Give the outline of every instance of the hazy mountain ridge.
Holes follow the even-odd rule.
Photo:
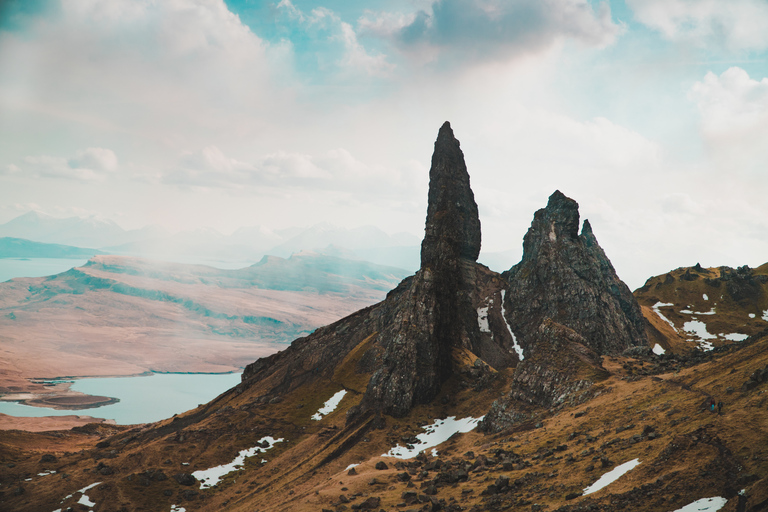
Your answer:
[[[72,217],[61,219],[31,211],[0,226],[0,236],[14,237],[42,243],[81,245],[97,248],[106,253],[192,263],[231,266],[233,262],[257,261],[267,254],[288,258],[291,254],[307,250],[380,264],[411,269],[417,268],[418,238],[408,233],[397,233],[390,235],[373,226],[365,226],[349,229],[322,223],[305,228],[292,228],[273,230],[258,226],[240,228],[230,235],[224,235],[210,228],[172,233],[158,226],[149,226],[136,230],[124,230],[113,222],[93,217],[86,218]]]
[[[95,249],[91,249],[66,245],[42,243],[19,238],[4,237],[0,239],[0,258],[88,258],[95,255],[104,254],[103,252]]]

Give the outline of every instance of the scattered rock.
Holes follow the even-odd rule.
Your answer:
[[[188,473],[178,473],[173,476],[174,480],[181,485],[187,486],[191,486],[196,484],[197,480],[194,476]]]

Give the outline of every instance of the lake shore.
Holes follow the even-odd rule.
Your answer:
[[[75,427],[81,427],[87,424],[92,423],[115,424],[114,420],[109,420],[80,415],[55,416],[35,417],[20,417],[12,416],[0,413],[0,430],[22,430],[32,432],[39,432],[65,430],[69,430]]]

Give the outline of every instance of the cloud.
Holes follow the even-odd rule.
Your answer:
[[[768,138],[768,78],[763,78],[759,81],[751,78],[746,71],[738,67],[731,67],[719,76],[709,71],[703,80],[695,83],[689,93],[689,97],[696,102],[700,115],[700,128],[707,148],[721,166],[730,171],[752,171],[764,174],[765,163],[768,159],[768,147],[765,143]]]
[[[314,8],[308,14],[298,8],[289,0],[281,0],[277,6],[284,14],[287,19],[296,24],[296,29],[304,37],[309,36],[313,42],[309,53],[317,59],[317,64],[327,72],[331,68],[336,67],[347,75],[361,74],[375,77],[386,76],[394,69],[394,65],[388,62],[386,56],[382,54],[371,55],[359,41],[356,32],[349,23],[345,22],[335,13],[331,10],[323,7]]]
[[[270,48],[234,15],[221,0],[62,0],[55,17],[42,17],[30,23],[23,34],[0,30],[0,104],[10,105],[22,120],[30,113],[66,123],[69,133],[90,129],[105,138],[111,132],[130,135],[169,145],[184,144],[187,138],[201,133],[242,130],[242,126],[259,126],[259,120],[282,108],[284,99],[291,93],[273,83],[273,71],[281,65],[269,60]]]
[[[186,187],[199,187],[229,189],[246,188],[258,188],[263,191],[266,186],[277,189],[346,194],[370,193],[371,189],[377,191],[377,196],[408,195],[413,183],[409,169],[401,171],[368,165],[355,158],[350,152],[344,149],[333,149],[318,155],[311,155],[281,151],[265,155],[252,162],[245,162],[226,156],[217,146],[209,146],[197,152],[188,152],[181,155],[175,168],[160,177],[163,183]]]
[[[101,148],[89,148],[83,151],[80,151],[73,157],[67,161],[69,167],[73,169],[88,169],[98,173],[102,173],[113,172],[117,170],[118,162],[116,155],[112,150]]]
[[[611,43],[622,29],[611,20],[610,8],[607,3],[600,3],[597,12],[587,0],[438,0],[431,4],[430,12],[424,10],[408,15],[385,13],[370,13],[359,20],[360,32],[391,39],[405,52],[420,54],[423,61],[441,58],[448,60],[505,60],[516,56],[539,52],[564,39],[571,39],[588,45],[603,46]]]
[[[760,50],[768,48],[768,3],[762,0],[626,0],[640,22],[660,32],[667,38],[674,41],[689,41],[702,46],[713,44],[722,45],[732,50]]]
[[[87,148],[86,150],[78,151],[73,157],[31,156],[24,157],[21,167],[11,163],[7,169],[14,174],[22,174],[33,177],[54,178],[82,181],[103,181],[111,174],[118,170],[118,158],[112,150],[101,148]]]

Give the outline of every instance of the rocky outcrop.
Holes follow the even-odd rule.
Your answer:
[[[362,409],[374,409],[396,416],[405,415],[414,404],[431,402],[452,372],[452,349],[456,347],[474,348],[480,337],[472,296],[475,262],[480,250],[480,222],[462,151],[447,121],[440,129],[435,145],[431,168],[425,234],[421,249],[421,267],[394,308],[387,325],[379,336],[384,349],[381,364],[372,376],[361,405]]]
[[[531,226],[524,238],[522,261],[503,275],[509,282],[506,307],[510,324],[525,349],[531,348],[537,331],[543,320],[548,318],[573,330],[584,338],[584,344],[599,354],[619,354],[629,347],[647,344],[640,307],[627,286],[620,280],[593,233],[588,221],[584,221],[582,232],[578,234],[579,218],[578,203],[557,191],[550,196],[546,207],[536,212]]]
[[[597,241],[590,224],[585,220],[580,235],[578,203],[557,191],[550,196],[547,207],[536,212],[531,226],[524,238],[522,261],[503,275],[509,283],[505,304],[506,318],[523,348],[525,359],[516,367],[510,393],[493,403],[481,426],[487,431],[499,431],[558,406],[577,403],[590,396],[593,384],[607,377],[608,373],[600,364],[600,354],[621,354],[627,348],[648,345],[640,307],[628,288],[617,276],[612,265]]]
[[[499,431],[514,424],[532,420],[545,409],[550,410],[566,405],[575,405],[593,396],[591,389],[594,383],[605,379],[611,374],[602,367],[600,355],[587,346],[583,337],[573,330],[547,318],[540,325],[533,337],[534,342],[525,359],[516,367],[509,393],[493,403],[480,426],[483,431]]]
[[[501,290],[504,283],[497,274],[476,263],[480,248],[480,222],[460,144],[447,122],[441,127],[435,145],[430,174],[429,199],[422,251],[422,266],[417,273],[401,282],[383,302],[340,321],[296,342],[285,352],[257,362],[245,369],[244,379],[267,379],[274,384],[274,393],[284,393],[315,378],[333,375],[334,369],[347,354],[365,341],[365,351],[354,371],[371,374],[360,405],[351,411],[350,419],[368,411],[398,416],[406,415],[414,405],[431,401],[454,372],[453,353],[455,349],[465,349],[485,360],[496,369],[516,364],[511,334],[507,333],[501,313]],[[495,330],[481,330],[478,320],[478,307],[484,307]]]
[[[503,404],[499,401],[497,419],[488,423],[492,429],[499,429],[529,408],[553,407],[573,402],[604,374],[598,355],[645,343],[639,307],[612,267],[586,222],[579,237],[578,204],[556,191],[546,208],[538,211],[525,238],[523,260],[503,277],[475,262],[480,250],[480,222],[463,155],[448,122],[440,129],[433,153],[421,269],[392,290],[384,301],[294,342],[286,352],[258,361],[244,370],[244,383],[257,379],[268,383],[273,391],[264,401],[320,379],[333,379],[351,352],[356,352],[354,373],[370,376],[356,392],[364,394],[359,404],[348,411],[348,425],[368,412],[403,417],[416,405],[431,402],[450,378],[464,379],[479,367],[497,371],[516,366],[513,388]]]

